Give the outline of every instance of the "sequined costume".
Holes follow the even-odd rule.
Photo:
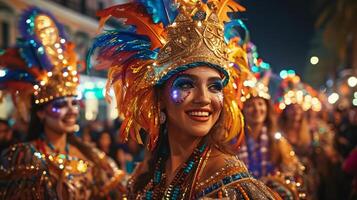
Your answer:
[[[227,156],[224,162],[224,166],[216,170],[210,174],[209,178],[202,179],[202,173],[208,172],[205,169],[207,160],[211,158],[212,147],[202,142],[194,151],[189,158],[178,171],[174,179],[169,186],[165,186],[165,176],[164,163],[168,155],[163,148],[161,155],[156,163],[153,177],[144,188],[144,189],[138,192],[133,188],[136,181],[139,181],[140,177],[134,174],[132,179],[129,182],[129,194],[134,194],[128,198],[135,199],[203,199],[212,198],[212,199],[228,197],[230,199],[281,199],[263,184],[253,178],[244,165],[236,156]]]
[[[117,200],[120,191],[120,182],[123,177],[123,172],[116,167],[115,163],[102,152],[83,143],[71,133],[57,133],[66,135],[65,153],[60,154],[46,138],[44,129],[28,142],[14,145],[4,151],[1,157],[0,170],[0,199],[96,199],[112,197]],[[31,121],[34,117],[33,110],[36,106],[46,106],[57,100],[67,98],[74,98],[77,94],[77,87],[79,83],[79,75],[77,69],[79,63],[76,57],[73,44],[67,40],[62,27],[50,13],[34,7],[25,10],[21,16],[19,24],[21,37],[18,39],[16,47],[1,52],[0,59],[0,66],[5,70],[5,75],[0,78],[0,86],[1,94],[11,94],[13,101],[17,110],[28,124],[29,113],[31,109]],[[38,122],[36,127],[44,126],[44,120]],[[57,112],[57,107],[51,107],[52,112]],[[81,158],[74,157],[70,155],[81,155]],[[74,122],[73,127],[79,127]],[[31,136],[34,130],[29,130]]]
[[[297,156],[305,168],[303,177],[304,183],[306,189],[307,197],[313,199],[317,198],[317,194],[319,186],[319,178],[317,169],[317,165],[321,165],[321,162],[317,163],[315,162],[316,156],[319,151],[319,139],[320,133],[314,131],[311,127],[310,122],[307,118],[307,111],[315,112],[319,112],[322,107],[321,101],[319,100],[318,93],[312,89],[312,87],[302,82],[299,76],[294,74],[290,74],[282,80],[279,86],[278,92],[275,98],[276,98],[275,107],[280,114],[279,119],[279,124],[282,135],[288,140]],[[330,145],[332,140],[331,134],[326,134],[326,139],[330,141]],[[294,127],[288,127],[293,123]],[[332,146],[326,145],[326,149]],[[323,126],[322,121],[319,125]],[[287,113],[289,113],[296,113],[293,115]]]
[[[102,152],[95,148],[89,147],[82,148],[83,146],[77,149],[86,149],[83,154],[92,159],[84,160],[64,154],[46,153],[44,149],[44,143],[41,139],[28,143],[20,143],[15,145],[4,151],[1,157],[0,176],[0,199],[96,199],[112,197],[113,199],[117,199],[122,189],[117,187],[124,175],[123,172],[116,167],[115,163]]]
[[[250,135],[246,135],[245,141],[240,148],[237,155],[248,167],[253,176],[261,180],[280,195],[284,199],[305,199],[306,192],[306,188],[304,188],[304,182],[303,178],[304,172],[304,166],[300,163],[293,150],[290,144],[282,137],[280,133],[276,133],[274,137],[268,137],[267,128],[263,126],[262,132],[256,142]],[[277,148],[281,157],[278,163],[272,161],[271,145],[275,145]],[[269,142],[269,138],[273,140]]]
[[[99,12],[102,27],[111,16],[125,20],[125,27],[106,31],[96,37],[92,47],[89,52],[89,56],[97,55],[98,67],[103,68],[109,68],[107,87],[107,91],[113,86],[119,111],[125,118],[120,130],[121,137],[125,142],[129,136],[139,143],[143,143],[139,133],[141,127],[148,133],[148,148],[153,155],[150,159],[144,161],[136,171],[128,187],[130,199],[189,199],[235,197],[247,199],[281,199],[268,189],[265,185],[251,177],[242,163],[237,159],[221,151],[217,157],[224,157],[228,159],[219,163],[226,163],[221,168],[209,172],[206,164],[215,158],[209,155],[218,148],[213,144],[209,144],[205,138],[199,138],[201,142],[182,166],[178,168],[172,182],[165,185],[165,164],[169,156],[168,140],[165,136],[165,125],[161,124],[162,113],[157,93],[159,88],[176,75],[187,70],[202,66],[215,69],[221,75],[222,93],[222,119],[220,126],[220,142],[228,145],[234,137],[238,146],[243,137],[243,117],[238,105],[240,104],[239,97],[244,75],[248,70],[244,52],[239,43],[242,39],[237,30],[243,25],[240,20],[230,18],[229,12],[236,12],[245,10],[241,5],[234,1],[218,0],[199,1],[193,0],[165,1],[146,1],[138,0],[131,3],[111,7]],[[202,175],[208,175],[213,177],[205,180]],[[234,62],[238,59],[242,62]]]
[[[264,109],[253,103],[255,102],[264,102],[266,109],[266,115],[260,131],[256,139],[252,134],[255,127],[248,127],[245,133],[245,139],[237,151],[237,155],[247,166],[253,176],[261,180],[280,195],[284,199],[305,199],[306,195],[306,191],[304,187],[304,182],[302,179],[304,167],[300,162],[288,141],[284,138],[280,132],[274,132],[275,122],[271,113],[272,107],[270,104],[270,98],[268,85],[270,77],[270,72],[268,71],[262,76],[258,74],[247,79],[244,83],[241,100],[248,104],[246,109],[252,110],[254,106],[254,111]],[[246,120],[253,120],[250,118],[246,117]],[[252,114],[247,111],[246,115]],[[254,102],[246,102],[249,100]]]

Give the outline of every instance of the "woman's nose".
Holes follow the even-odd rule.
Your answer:
[[[75,114],[79,113],[79,105],[73,105],[71,101],[68,106],[70,114],[71,113],[75,113]]]
[[[209,104],[211,101],[209,94],[209,91],[204,87],[199,87],[201,88],[197,88],[196,91],[193,91],[196,93],[194,97],[195,99],[194,98],[194,103],[205,105]]]

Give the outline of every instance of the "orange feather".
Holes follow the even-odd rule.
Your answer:
[[[117,18],[126,19],[126,24],[131,25],[136,25],[137,33],[148,36],[151,42],[151,49],[161,48],[165,44],[164,33],[164,28],[162,24],[154,24],[150,16],[144,10],[145,8],[137,3],[129,3],[120,5],[109,8],[98,12],[97,15],[105,20],[111,15]],[[101,23],[105,23],[102,20]]]
[[[227,13],[231,12],[235,12],[237,11],[242,12],[246,10],[245,8],[238,3],[233,0],[219,0],[219,2],[217,6],[217,13],[218,17],[221,21],[226,22],[230,21],[229,17],[228,17]]]

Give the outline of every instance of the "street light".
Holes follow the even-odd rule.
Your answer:
[[[355,87],[357,84],[357,78],[354,76],[350,76],[352,77],[349,77],[347,81],[349,86],[351,87]]]
[[[328,98],[328,102],[331,104],[335,104],[338,100],[339,99],[339,95],[336,93],[332,93]]]
[[[0,77],[4,77],[6,75],[6,71],[2,69],[0,69]]]
[[[319,58],[316,56],[312,56],[310,59],[310,63],[313,65],[315,65],[319,62]]]

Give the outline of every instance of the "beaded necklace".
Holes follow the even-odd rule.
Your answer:
[[[191,192],[189,187],[199,164],[201,158],[205,157],[209,149],[203,138],[203,140],[200,143],[195,149],[188,159],[180,168],[176,174],[174,178],[168,187],[166,187],[165,162],[169,155],[169,153],[166,147],[159,151],[159,157],[156,163],[153,178],[149,183],[145,193],[145,199],[172,199],[174,200],[179,199],[183,199],[187,194]]]
[[[46,138],[44,134],[41,134],[41,137],[42,141],[45,141],[47,146],[54,152],[57,154],[63,155],[64,154],[60,154],[59,150],[55,148],[55,146]],[[64,157],[68,160],[69,158],[69,144],[66,140],[65,151]]]
[[[267,128],[263,126],[259,139],[256,141],[248,134],[245,139],[246,139],[246,144],[247,158],[243,159],[245,163],[256,178],[259,178],[266,175],[272,171],[274,167],[272,165],[270,161],[269,151],[269,144]]]

